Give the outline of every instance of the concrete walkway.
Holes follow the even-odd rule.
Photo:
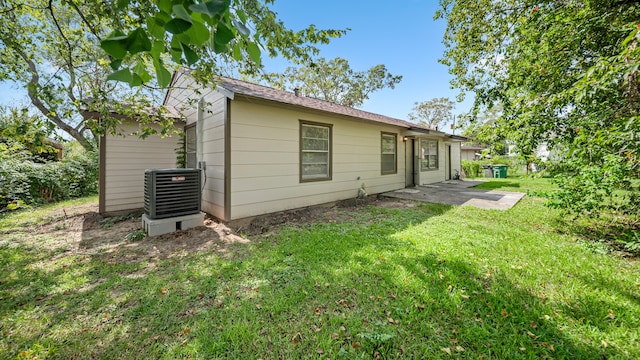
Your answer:
[[[434,184],[418,186],[398,190],[381,194],[382,196],[435,203],[455,205],[467,205],[485,209],[489,209],[506,210],[512,208],[525,194],[521,193],[492,190],[485,190],[469,188],[484,182],[482,181],[473,181],[453,180]]]

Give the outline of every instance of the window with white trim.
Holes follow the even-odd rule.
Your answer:
[[[397,173],[397,135],[392,133],[384,133],[384,131],[381,135],[381,174],[393,174]]]
[[[196,135],[196,128],[195,124],[185,127],[185,164],[186,168],[196,168],[197,164],[196,153],[197,146]]]
[[[421,171],[435,170],[438,169],[438,141],[434,140],[420,139],[420,163]]]
[[[331,125],[300,121],[300,181],[312,181],[327,180],[331,179]]]

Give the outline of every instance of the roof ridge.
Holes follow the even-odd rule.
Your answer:
[[[297,96],[294,92],[283,90],[270,86],[239,79],[229,77],[220,75],[219,78],[223,78],[229,80],[245,83],[254,86],[258,86],[272,90],[281,92],[301,98],[305,98],[312,99],[330,104],[331,105],[339,106],[374,115],[379,116],[387,117],[388,118],[406,122],[413,124],[406,120],[401,119],[389,116],[382,114],[375,113],[370,111],[364,110],[354,107],[341,104],[324,99],[316,97],[310,96]]]
[[[278,89],[267,85],[234,78],[220,74],[215,74],[211,80],[216,86],[220,86],[228,91],[242,95],[299,107],[362,120],[366,120],[404,128],[420,132],[430,133],[435,135],[439,134],[451,137],[452,135],[431,128],[424,125],[393,117],[364,110],[313,97],[297,95],[293,92]],[[189,74],[193,71],[183,66],[178,72]],[[172,83],[176,77],[172,76]],[[165,100],[169,95],[168,93]]]
[[[294,103],[281,99],[265,98],[274,101],[284,102],[293,105],[297,105],[318,110],[330,112],[336,114],[354,117],[359,117],[357,114],[366,115],[363,119],[375,121],[386,120],[385,123],[389,123],[393,125],[409,128],[415,127],[415,128],[433,131],[435,130],[404,120],[340,104],[319,98],[306,96],[296,96],[293,92],[282,90],[269,86],[229,77],[228,76],[218,75],[217,78],[221,80],[217,85],[224,87],[225,82],[232,86],[243,86],[248,88],[255,87],[274,92],[282,96],[286,96],[292,99],[300,99],[301,103],[307,100],[323,103],[323,108],[318,108],[318,106],[311,106],[310,104]],[[336,106],[339,109],[329,109]],[[338,112],[331,110],[344,110]],[[348,114],[350,112],[358,113],[356,114]],[[244,93],[244,95],[253,95]],[[226,89],[232,91],[234,89]],[[260,89],[253,89],[258,91]],[[263,97],[255,95],[252,96]]]

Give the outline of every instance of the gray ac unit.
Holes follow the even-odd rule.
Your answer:
[[[147,169],[145,173],[144,196],[144,209],[145,213],[149,219],[160,219],[195,214],[199,214],[201,205],[201,173],[199,169]]]

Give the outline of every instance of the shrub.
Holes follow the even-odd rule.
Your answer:
[[[556,175],[554,181],[558,186],[560,190],[552,194],[549,206],[562,209],[567,212],[580,215],[597,216],[604,214],[615,214],[638,219],[640,215],[640,190],[636,179],[632,178],[631,165],[619,156],[613,155],[607,155],[601,164],[584,165],[576,161],[566,160],[563,166],[565,172]]]
[[[481,163],[479,161],[469,160],[462,160],[462,166],[464,173],[465,177],[468,177],[473,178],[479,176],[479,172],[481,167]]]
[[[6,156],[0,164],[0,212],[11,210],[24,206],[85,196],[97,193],[98,164],[97,153],[93,152],[88,152],[57,162],[38,163],[28,159],[13,159]]]

